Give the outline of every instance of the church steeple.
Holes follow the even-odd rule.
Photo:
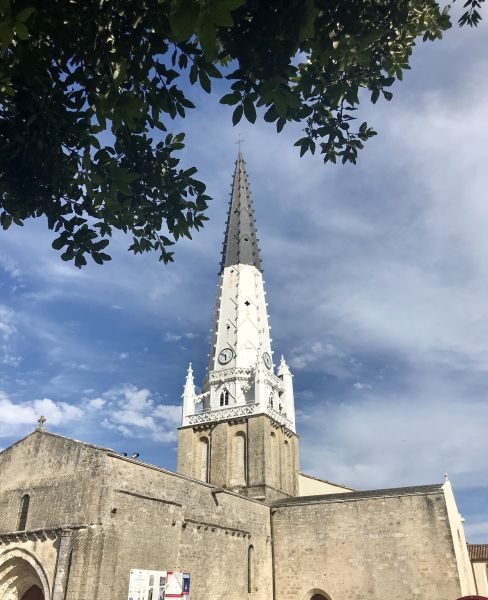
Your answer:
[[[245,264],[252,265],[261,271],[261,264],[256,234],[255,221],[252,208],[252,203],[243,154],[239,151],[235,166],[230,203],[226,228],[220,274],[222,274],[225,268],[237,264]]]
[[[240,150],[235,165],[220,272],[217,299],[212,328],[210,359],[201,394],[196,395],[191,373],[188,374],[185,388],[182,425],[179,436],[178,457],[178,470],[187,475],[200,477],[201,464],[210,465],[208,482],[228,487],[252,496],[269,498],[296,493],[298,465],[292,376],[283,360],[277,374],[273,362],[265,292],[248,180],[243,156]]]

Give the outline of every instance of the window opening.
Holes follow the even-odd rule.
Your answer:
[[[228,406],[229,404],[229,393],[227,389],[226,389],[221,392],[219,402],[221,407],[224,406]]]
[[[203,482],[208,482],[209,476],[208,470],[209,464],[209,439],[203,436],[200,440],[200,453],[201,451],[200,460],[201,460],[200,465],[200,480],[205,481]]]
[[[22,497],[21,501],[19,514],[18,529],[20,531],[26,529],[26,526],[29,508],[30,501],[30,497],[27,493]]]
[[[248,593],[252,593],[252,589],[254,577],[254,562],[253,558],[254,552],[254,548],[251,544],[248,548]]]
[[[230,481],[231,485],[246,485],[247,481],[247,463],[246,458],[247,452],[246,445],[246,436],[244,432],[240,431],[233,436],[231,443],[231,456],[232,458],[230,468]]]

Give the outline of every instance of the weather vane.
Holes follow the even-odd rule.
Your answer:
[[[238,144],[239,152],[240,154],[241,150],[241,143],[245,140],[241,137],[241,133],[238,133],[238,138],[236,142],[234,143]]]

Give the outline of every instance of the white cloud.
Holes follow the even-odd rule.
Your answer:
[[[316,341],[310,344],[303,344],[291,350],[290,365],[296,369],[301,370],[318,361],[326,360],[331,358],[336,359],[342,359],[345,355],[331,344],[325,344],[320,341]]]
[[[195,339],[199,337],[199,334],[194,332],[188,332],[184,333],[184,335],[187,339]]]
[[[15,314],[13,310],[8,307],[4,305],[0,305],[0,339],[7,340],[17,333],[16,323],[17,319]]]
[[[28,425],[33,429],[37,426],[37,419],[43,414],[46,418],[46,424],[55,426],[62,425],[75,421],[83,416],[83,410],[77,406],[63,402],[55,402],[48,398],[41,399],[23,402],[16,402],[10,399],[4,392],[0,392],[0,436],[9,436],[15,433],[25,431],[25,426]]]
[[[182,339],[182,335],[169,332],[166,332],[164,336],[164,341],[172,342],[181,340]]]
[[[488,485],[488,475],[486,471],[488,406],[485,398],[461,398],[456,390],[435,381],[429,386],[425,381],[423,386],[413,387],[402,395],[391,393],[377,396],[372,392],[366,392],[360,396],[346,398],[340,403],[317,403],[308,410],[299,413],[302,448],[301,454],[305,471],[315,473],[327,479],[364,489],[441,482],[443,473],[447,471],[455,486],[463,488]]]
[[[88,401],[88,407],[95,410],[100,410],[106,404],[106,400],[103,399],[99,397],[98,397]],[[92,391],[94,390],[89,390]]]
[[[121,352],[119,355],[119,360],[124,360],[128,358],[129,357],[129,353],[125,352]]]
[[[176,427],[181,423],[181,406],[160,404],[152,392],[146,388],[139,388],[130,384],[112,388],[100,396],[87,402],[87,406],[98,412],[102,412],[103,418],[102,425],[107,428],[118,432],[125,437],[140,438],[150,437],[153,441],[170,442],[176,441]]]
[[[372,386],[370,384],[361,382],[355,382],[353,385],[354,388],[358,390],[368,390],[372,389]]]
[[[20,269],[19,269],[17,261],[11,256],[7,255],[3,253],[0,253],[0,265],[9,276],[13,279],[17,280],[21,280],[22,274]]]
[[[173,425],[175,428],[181,425],[182,407],[179,405],[163,405],[159,404],[155,409],[153,413],[156,417],[163,419],[169,426]]]

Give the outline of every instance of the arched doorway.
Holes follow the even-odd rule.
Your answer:
[[[306,596],[306,600],[331,600],[330,596],[323,591],[323,590],[315,588],[315,589],[310,590]]]
[[[49,600],[49,586],[46,574],[36,557],[30,553],[20,549],[12,549],[0,554],[0,600]]]
[[[37,585],[33,585],[32,587],[28,589],[22,597],[21,600],[45,600],[44,595],[42,591]]]

